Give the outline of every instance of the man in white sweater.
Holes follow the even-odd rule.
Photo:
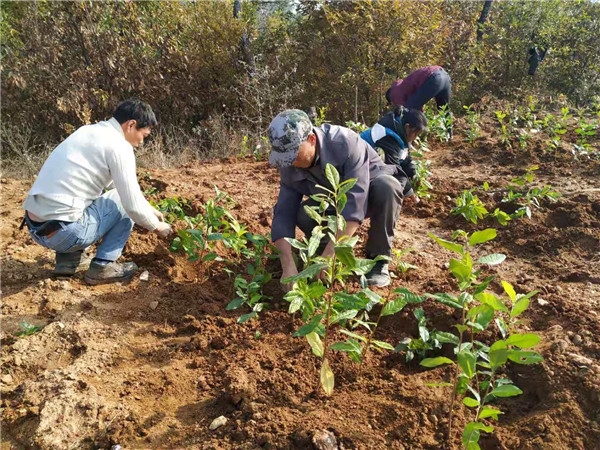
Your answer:
[[[24,203],[25,215],[24,221],[33,239],[39,244],[56,251],[55,275],[66,276],[75,274],[85,248],[100,240],[96,254],[84,278],[88,284],[100,284],[130,279],[136,273],[137,265],[133,262],[117,263],[135,223],[166,238],[171,232],[171,227],[163,221],[163,215],[150,205],[143,195],[137,181],[134,148],[140,145],[157,123],[154,113],[149,105],[136,99],[121,102],[110,120],[79,128],[58,146],[50,155],[43,166]]]

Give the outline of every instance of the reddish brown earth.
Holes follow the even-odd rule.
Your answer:
[[[438,449],[448,445],[445,438],[449,391],[424,385],[449,378],[450,368],[424,369],[416,363],[405,364],[403,354],[372,354],[361,368],[341,353],[332,357],[337,389],[330,398],[314,394],[319,366],[305,340],[290,336],[301,323],[289,316],[276,280],[267,289],[275,297],[272,309],[245,325],[236,324],[238,313],[224,310],[231,298],[232,282],[218,265],[211,266],[209,280],[199,283],[199,269],[179,254],[171,254],[157,237],[136,228],[123,256],[151,274],[148,282],[87,287],[80,274],[70,281],[51,279],[53,253],[33,243],[25,231],[19,231],[21,204],[31,182],[2,178],[2,449],[110,448],[115,443],[127,448],[194,448],[203,449],[312,448],[312,438],[319,429],[333,432],[341,449]],[[506,262],[489,271],[514,285],[518,292],[539,289],[519,329],[536,331],[544,339],[537,349],[546,360],[534,366],[511,366],[509,374],[525,394],[499,402],[503,411],[494,434],[480,439],[483,449],[600,449],[600,166],[597,161],[575,161],[570,154],[544,155],[535,141],[526,153],[502,151],[497,141],[484,137],[472,146],[457,141],[450,145],[431,143],[434,199],[406,208],[397,225],[396,247],[417,249],[405,259],[420,268],[394,280],[394,287],[404,286],[416,293],[454,291],[456,287],[445,266],[450,256],[427,236],[428,232],[448,238],[457,227],[468,231],[495,225],[488,221],[475,226],[449,214],[458,192],[488,181],[494,191],[535,163],[540,165],[536,182],[551,185],[564,196],[555,203],[544,202],[530,220],[516,220],[499,229],[499,237],[483,249],[507,254]],[[213,183],[239,203],[232,213],[252,231],[267,234],[278,185],[278,173],[262,162],[232,160],[196,165],[175,170],[151,171],[151,183],[160,189],[156,197],[184,196],[197,206],[213,195]],[[377,337],[394,344],[405,337],[418,335],[411,307],[383,322]],[[449,309],[429,300],[423,306],[434,327],[447,331],[456,321]],[[460,447],[459,428],[472,418],[472,411],[460,405],[453,446]],[[22,320],[46,327],[29,337],[14,337]],[[223,414],[229,421],[213,432],[208,428],[213,419]],[[483,199],[490,208],[496,203],[492,195]],[[500,294],[499,280],[491,288]]]

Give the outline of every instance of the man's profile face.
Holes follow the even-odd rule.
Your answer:
[[[313,134],[309,135],[307,140],[301,143],[299,149],[297,157],[293,164],[294,167],[301,168],[309,168],[312,164],[314,160],[316,151],[316,136]]]
[[[124,133],[125,139],[135,148],[142,144],[144,140],[151,132],[151,127],[137,128],[137,124],[135,120],[130,120],[120,125]]]

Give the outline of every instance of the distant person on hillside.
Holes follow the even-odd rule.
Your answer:
[[[307,196],[324,192],[316,185],[330,186],[325,174],[326,163],[332,164],[339,172],[341,181],[354,178],[358,181],[347,193],[347,202],[342,214],[346,221],[346,227],[340,235],[352,236],[366,217],[370,217],[371,221],[366,248],[367,257],[373,258],[379,255],[391,256],[395,224],[401,210],[407,179],[397,166],[385,164],[377,153],[357,134],[348,128],[327,124],[317,127],[313,126],[306,113],[299,110],[286,110],[275,117],[269,127],[269,139],[272,147],[269,158],[270,165],[280,168],[280,188],[277,202],[275,206],[271,233],[275,245],[280,251],[280,259],[283,273],[282,280],[298,273],[292,254],[292,247],[284,238],[294,238],[296,225],[309,237],[316,224],[306,213],[303,206],[317,204],[311,199],[302,200]],[[381,287],[390,284],[390,279],[387,260],[378,261],[367,277],[369,285]],[[329,241],[321,254],[326,257],[334,254],[333,244]]]
[[[396,165],[410,181],[416,176],[416,168],[410,153],[410,146],[414,140],[427,130],[428,121],[423,112],[417,109],[407,109],[398,105],[394,110],[386,114],[371,128],[362,132],[360,136],[372,147],[379,152],[386,164]],[[411,184],[407,182],[404,195],[409,196],[413,194]]]
[[[150,205],[141,192],[137,179],[134,151],[151,132],[151,127],[158,124],[150,105],[135,99],[122,102],[116,109],[111,119],[79,128],[50,153],[24,203],[25,215],[23,222],[35,242],[56,252],[55,276],[69,276],[75,274],[80,263],[84,249],[100,240],[96,253],[84,278],[88,284],[97,284],[128,280],[135,274],[137,267],[133,262],[117,263],[135,223],[166,238],[171,232],[171,227],[163,221],[163,215]]]
[[[449,104],[451,92],[451,80],[449,75],[442,67],[433,65],[415,70],[403,79],[396,80],[387,91],[385,95],[388,102],[395,106],[403,106],[410,109],[416,109],[423,110],[425,104],[434,97],[439,110],[444,107],[449,108]],[[450,136],[452,136],[452,131],[450,128]]]

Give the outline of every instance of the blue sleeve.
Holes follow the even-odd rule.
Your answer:
[[[291,238],[295,238],[295,231],[297,216],[302,200],[303,194],[280,182],[280,188],[277,202],[273,211],[273,218],[271,230],[272,241],[274,242],[281,238],[287,237]]]

